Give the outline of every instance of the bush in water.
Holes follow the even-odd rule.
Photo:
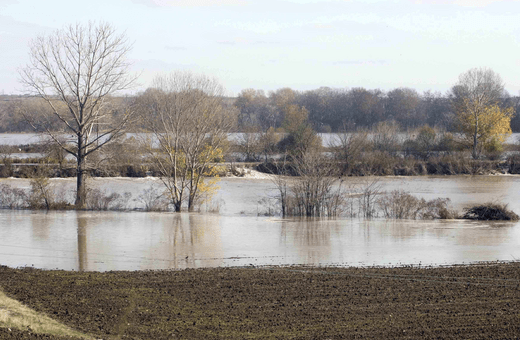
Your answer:
[[[86,208],[89,210],[104,210],[102,211],[111,210],[126,210],[128,202],[132,195],[128,192],[126,192],[122,195],[118,193],[108,193],[99,189],[89,189],[86,202]]]
[[[449,198],[438,198],[433,200],[427,201],[424,198],[420,199],[402,190],[395,190],[391,192],[383,194],[378,198],[377,203],[382,214],[385,218],[394,219],[444,219],[455,218],[456,214],[448,209]]]
[[[17,209],[27,208],[27,194],[25,190],[17,188],[14,188],[6,184],[0,184],[0,208]]]
[[[462,217],[463,219],[480,220],[505,220],[518,221],[520,218],[517,214],[507,208],[507,204],[488,203],[486,204],[479,205],[464,209],[465,213]]]
[[[159,192],[158,186],[153,185],[149,188],[144,190],[137,198],[140,202],[144,204],[144,211],[168,211],[168,207],[169,203],[166,191]]]

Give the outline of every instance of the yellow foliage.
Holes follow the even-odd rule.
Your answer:
[[[489,148],[491,144],[495,145],[504,143],[508,136],[512,133],[510,125],[511,118],[514,112],[512,108],[502,109],[498,105],[480,106],[474,102],[465,99],[464,110],[458,111],[458,118],[459,128],[465,138],[469,144],[473,144],[474,153],[479,152],[484,148]]]
[[[211,200],[221,187],[217,184],[220,180],[219,176],[214,176],[212,178],[200,181],[199,185],[198,186],[198,190],[197,197],[198,203],[202,204],[211,201]]]
[[[205,145],[203,150],[199,153],[198,158],[198,162],[201,164],[211,163],[216,162],[220,162],[224,157],[222,148],[216,148],[212,146],[207,144],[208,145]]]

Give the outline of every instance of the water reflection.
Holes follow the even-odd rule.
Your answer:
[[[1,264],[12,266],[32,265],[36,267],[104,271],[108,270],[173,269],[222,266],[311,264],[316,265],[348,265],[445,264],[489,260],[509,260],[520,257],[520,225],[513,223],[490,223],[450,221],[328,220],[309,219],[297,220],[190,214],[61,212],[52,213],[38,212],[11,212],[1,211],[0,246]]]
[[[334,224],[326,223],[326,220],[312,219],[303,218],[290,221],[281,221],[280,225],[281,235],[280,245],[285,248],[290,249],[296,253],[294,258],[298,258],[305,263],[320,262],[327,261],[330,257],[331,242],[335,236],[333,228]]]
[[[52,213],[45,212],[44,214],[38,214],[40,213],[30,215],[32,229],[31,227],[31,233],[33,238],[42,241],[46,241],[49,237],[51,232],[51,228],[54,221]]]
[[[212,215],[180,214],[169,214],[168,219],[160,218],[156,219],[161,227],[162,231],[162,235],[152,236],[154,239],[153,244],[148,253],[148,258],[158,259],[162,259],[167,268],[176,269],[195,267],[199,267],[214,266],[215,262],[220,260],[222,256],[219,229],[220,231],[219,217]]]
[[[466,262],[520,259],[520,224],[460,221],[410,221],[343,219],[334,220],[269,218],[256,216],[258,198],[272,193],[273,187],[270,181],[249,181],[245,179],[225,179],[220,184],[222,188],[218,195],[226,202],[225,210],[219,215],[181,213],[103,212],[40,212],[0,210],[0,264],[16,267],[28,265],[43,268],[105,271],[110,270],[173,269],[222,266],[311,264],[326,265],[449,264]],[[412,191],[415,195],[427,198],[440,197],[436,192],[441,190],[457,204],[462,205],[478,196],[481,200],[506,194],[504,199],[515,211],[520,212],[520,177],[509,176],[495,177],[462,177],[382,178],[385,190],[396,188]],[[135,197],[140,190],[149,186],[154,180],[100,179],[94,183],[110,190],[132,191]],[[9,180],[19,185],[28,185],[24,180]],[[68,185],[68,180],[60,180]]]
[[[87,229],[88,219],[83,216],[81,212],[76,212],[77,230],[78,255],[78,268],[80,271],[84,271],[88,270],[88,263],[87,240]]]

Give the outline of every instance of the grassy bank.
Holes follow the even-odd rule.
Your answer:
[[[10,297],[71,327],[96,338],[111,339],[247,339],[313,339],[398,338],[405,339],[520,338],[520,318],[517,312],[520,306],[520,263],[509,263],[433,268],[314,268],[298,267],[197,269],[178,271],[150,271],[97,273],[83,272],[49,271],[0,267],[0,288]],[[28,331],[8,331],[4,324],[0,330],[0,339],[32,338]]]

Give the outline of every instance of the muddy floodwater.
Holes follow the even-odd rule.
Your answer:
[[[148,213],[135,211],[129,212],[57,212],[0,210],[0,264],[13,267],[32,266],[39,268],[94,271],[192,268],[201,267],[298,264],[352,266],[422,264],[433,265],[468,263],[479,261],[507,261],[520,259],[520,223],[502,222],[388,220],[382,219],[282,219],[278,217],[257,216],[266,209],[259,201],[273,196],[277,191],[269,179],[226,178],[221,180],[219,194],[214,200],[220,207],[220,213]],[[447,176],[443,177],[386,177],[378,179],[384,190],[402,189],[427,199],[446,197],[451,199],[452,207],[459,210],[470,204],[497,201],[507,203],[512,210],[520,214],[520,176]],[[127,204],[131,209],[143,206],[138,198],[139,194],[151,185],[160,185],[156,179],[92,179],[92,186],[111,192],[129,192],[133,195]],[[52,182],[65,193],[73,190],[74,179],[57,179]],[[23,188],[30,188],[27,180],[5,179],[0,182]],[[371,180],[364,178],[349,178],[348,185]]]

